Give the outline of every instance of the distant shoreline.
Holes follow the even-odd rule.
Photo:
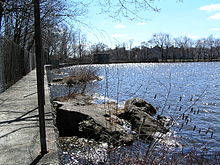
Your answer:
[[[172,60],[174,59],[169,59],[165,61],[161,60],[155,61],[131,61],[133,62],[129,61],[111,61],[107,63],[101,63],[103,64],[107,64],[122,63],[175,63],[190,62],[220,62],[220,59],[207,60],[209,59],[200,60],[186,59],[187,60],[181,59]],[[90,63],[93,64],[102,64],[100,63]]]
[[[61,63],[60,62],[59,67],[65,67],[77,65],[87,65],[92,64],[90,65],[95,64],[118,64],[133,63],[189,63],[196,62],[194,63],[199,62],[220,62],[220,59],[211,59],[213,60],[206,59],[200,60],[202,59],[198,60],[200,61],[192,59],[188,59],[182,60],[184,59],[180,59],[172,60],[174,59],[169,59],[166,61],[161,61],[163,60],[155,61],[131,61],[133,62],[129,61],[111,61],[107,63],[93,63],[95,62],[89,63],[70,63],[72,62],[68,63]]]

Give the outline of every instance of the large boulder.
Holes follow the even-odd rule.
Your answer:
[[[132,130],[135,131],[138,136],[144,139],[148,139],[150,140],[154,138],[155,133],[159,132],[160,133],[164,134],[168,132],[168,129],[164,127],[164,125],[156,119],[154,119],[152,115],[156,114],[156,111],[152,105],[143,100],[138,98],[133,98],[135,99],[131,99],[126,102],[125,105],[124,111],[121,112],[118,116],[118,117],[126,120],[131,123],[132,127]]]
[[[114,145],[129,144],[133,142],[133,135],[128,131],[124,127],[123,123],[123,119],[121,119],[116,116],[111,112],[108,115],[109,110],[102,105],[88,104],[87,105],[75,104],[76,100],[72,102],[64,102],[54,101],[54,105],[56,112],[56,123],[59,133],[60,137],[71,136],[76,136],[82,138],[93,139],[99,141],[107,142]]]
[[[152,116],[156,114],[157,112],[155,108],[150,104],[145,101],[145,100],[138,98],[132,98],[134,99],[130,99],[126,101],[124,109],[129,112],[129,111],[133,111],[135,109],[139,109],[137,110],[145,112]]]
[[[130,144],[134,141],[136,137],[144,139],[150,140],[154,139],[154,135],[158,132],[164,134],[169,130],[165,128],[162,118],[154,119],[152,115],[156,113],[152,105],[148,104],[146,101],[137,98],[129,100],[126,102],[124,110],[117,110],[110,106],[87,103],[86,99],[82,99],[87,96],[82,95],[79,97],[75,97],[69,100],[65,99],[61,102],[62,98],[60,101],[53,101],[56,114],[56,125],[58,129],[60,137],[71,136],[76,136],[80,138],[93,139],[97,141],[107,142],[114,145]]]

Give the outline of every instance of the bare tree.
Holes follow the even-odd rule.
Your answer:
[[[176,46],[180,48],[180,52],[182,60],[183,59],[185,59],[189,57],[189,52],[188,50],[192,44],[192,40],[189,38],[185,36],[186,37],[181,37],[183,36],[175,38],[174,37],[174,42]]]
[[[121,17],[124,17],[131,20],[138,19],[145,19],[140,16],[140,12],[143,11],[149,11],[159,12],[160,10],[154,3],[155,0],[115,0],[114,1],[110,0],[98,0],[99,4],[101,8],[101,13],[108,13],[109,17],[120,20]]]
[[[1,7],[5,10],[0,10],[0,18],[4,18],[2,20],[4,28],[3,28],[3,35],[12,40],[16,43],[30,50],[34,43],[33,16],[33,5],[32,0],[20,0],[16,1],[12,0],[6,0],[1,2],[0,8]],[[56,33],[58,27],[63,25],[62,24],[66,21],[70,19],[73,21],[78,21],[78,18],[85,15],[87,11],[86,4],[80,1],[76,1],[70,0],[70,4],[61,0],[55,0],[51,1],[45,0],[41,0],[40,4],[41,8],[41,23],[43,32],[42,33],[44,39],[47,34],[49,30],[51,32],[55,31]]]
[[[206,57],[206,39],[202,38],[204,39],[200,39],[196,41],[196,50],[198,61],[201,59],[205,59]]]
[[[134,40],[135,39],[130,39],[129,42],[129,50],[128,61],[131,61],[131,53],[132,47]]]
[[[92,54],[94,53],[98,54],[97,53],[103,52],[108,50],[108,45],[107,45],[103,43],[96,43],[98,44],[94,44],[90,46],[90,51]]]
[[[85,34],[84,34],[79,30],[77,35],[78,39],[78,53],[79,63],[82,63],[83,61],[83,59],[86,53],[85,54],[86,50],[85,52],[86,42],[86,38]]]
[[[165,54],[164,50],[165,48],[168,49],[168,48],[171,44],[171,39],[169,34],[163,33],[155,33],[157,34],[153,34],[152,39],[148,41],[149,43],[150,44],[156,46],[158,46],[160,50],[161,54],[161,59],[163,60],[167,60],[167,58],[168,54]]]
[[[215,55],[214,56],[215,59],[220,57],[220,39],[215,39],[214,42]]]
[[[210,61],[213,57],[214,55],[214,51],[215,37],[214,39],[213,35],[210,35],[206,40],[207,47],[208,47],[210,51],[209,52],[208,57]]]

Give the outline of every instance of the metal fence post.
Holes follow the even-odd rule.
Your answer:
[[[36,60],[37,80],[37,84],[38,102],[39,119],[40,131],[40,136],[41,150],[41,154],[43,154],[47,153],[46,134],[45,124],[44,105],[44,98],[45,100],[44,93],[44,70],[43,63],[42,46],[41,29],[40,10],[39,0],[34,0],[34,10],[35,28],[35,44]]]
[[[3,41],[1,37],[1,33],[0,36],[0,92],[1,94],[4,90],[4,84],[5,86],[4,79],[4,59],[3,48],[2,50],[3,46],[2,45]]]

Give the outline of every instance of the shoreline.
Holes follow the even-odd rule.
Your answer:
[[[74,116],[78,115],[82,115],[78,113],[79,110],[81,113],[86,112],[86,105],[83,103],[76,103],[78,102],[74,103],[78,106],[75,106],[76,110],[72,109],[73,107],[72,105],[70,109],[68,105],[64,105],[63,107],[59,107],[63,110],[68,110],[66,112],[68,111],[68,115],[65,115],[69,117],[70,117],[70,113],[74,113]],[[89,132],[85,130],[88,130],[87,128],[89,125],[89,130],[90,130],[91,131],[91,127],[90,126],[95,126],[94,121],[95,120],[90,120],[89,122],[85,120],[86,121],[80,121],[80,130],[84,130],[84,133],[85,132]],[[116,121],[119,121],[117,120],[116,120],[106,113],[107,112],[109,112],[107,108],[106,111],[102,116],[103,116],[108,120],[106,121],[110,123]],[[65,153],[70,153],[70,155],[75,154],[72,150],[74,148],[69,148],[69,149],[65,146],[67,145],[65,139],[64,140],[64,145],[67,150],[67,151],[65,150],[64,156],[65,158]],[[191,148],[186,146],[184,147],[182,147],[184,151],[184,154],[190,154],[186,151]],[[91,108],[89,109],[96,109],[97,112],[99,112],[97,116],[99,116],[101,111],[98,107],[97,110],[95,106],[91,106]],[[70,140],[68,137],[67,142],[69,145],[73,145],[72,143],[68,143],[72,141],[70,137]],[[192,124],[191,123],[190,127],[194,132],[194,128]],[[201,155],[204,153],[200,152],[202,153],[198,152],[200,153],[196,153],[197,156],[201,154]],[[89,136],[93,135],[95,135],[91,132],[89,134]],[[140,117],[138,116],[134,117],[136,118]],[[140,129],[138,129],[137,131],[138,133]],[[196,129],[199,131],[199,128]],[[113,139],[111,138],[106,138],[109,139]],[[170,154],[172,154],[172,150],[171,152]],[[167,155],[169,158],[169,154]],[[88,112],[92,113],[90,111]],[[116,135],[112,136],[115,137],[115,136]],[[216,154],[214,153],[213,153],[214,155]],[[83,116],[85,115],[84,113]],[[68,120],[63,120],[66,121]],[[204,130],[203,132],[205,133]],[[208,136],[210,135],[209,133]],[[80,100],[82,100],[81,98]],[[76,112],[77,109],[77,113]],[[136,112],[135,114],[137,114]],[[142,121],[144,121],[143,119]],[[113,128],[115,128],[114,126]],[[174,145],[173,147],[175,147]],[[188,119],[188,116],[187,117]],[[142,126],[142,123],[141,124]]]
[[[105,65],[112,64],[134,64],[141,63],[139,64],[144,63],[142,64],[149,63],[158,63],[156,64],[165,63],[169,63],[167,64],[172,63],[170,64],[177,63],[201,63],[216,62],[220,62],[220,59],[206,60],[192,60],[194,59],[188,60],[190,59],[186,60],[179,59],[175,60],[172,59],[165,61],[160,60],[158,61],[139,61],[141,62],[135,61],[130,62],[128,61],[111,61],[107,63],[93,63],[95,62],[87,63],[88,62],[82,63],[61,63],[59,64],[59,68],[66,67],[74,66],[79,65],[103,65],[107,64]]]

